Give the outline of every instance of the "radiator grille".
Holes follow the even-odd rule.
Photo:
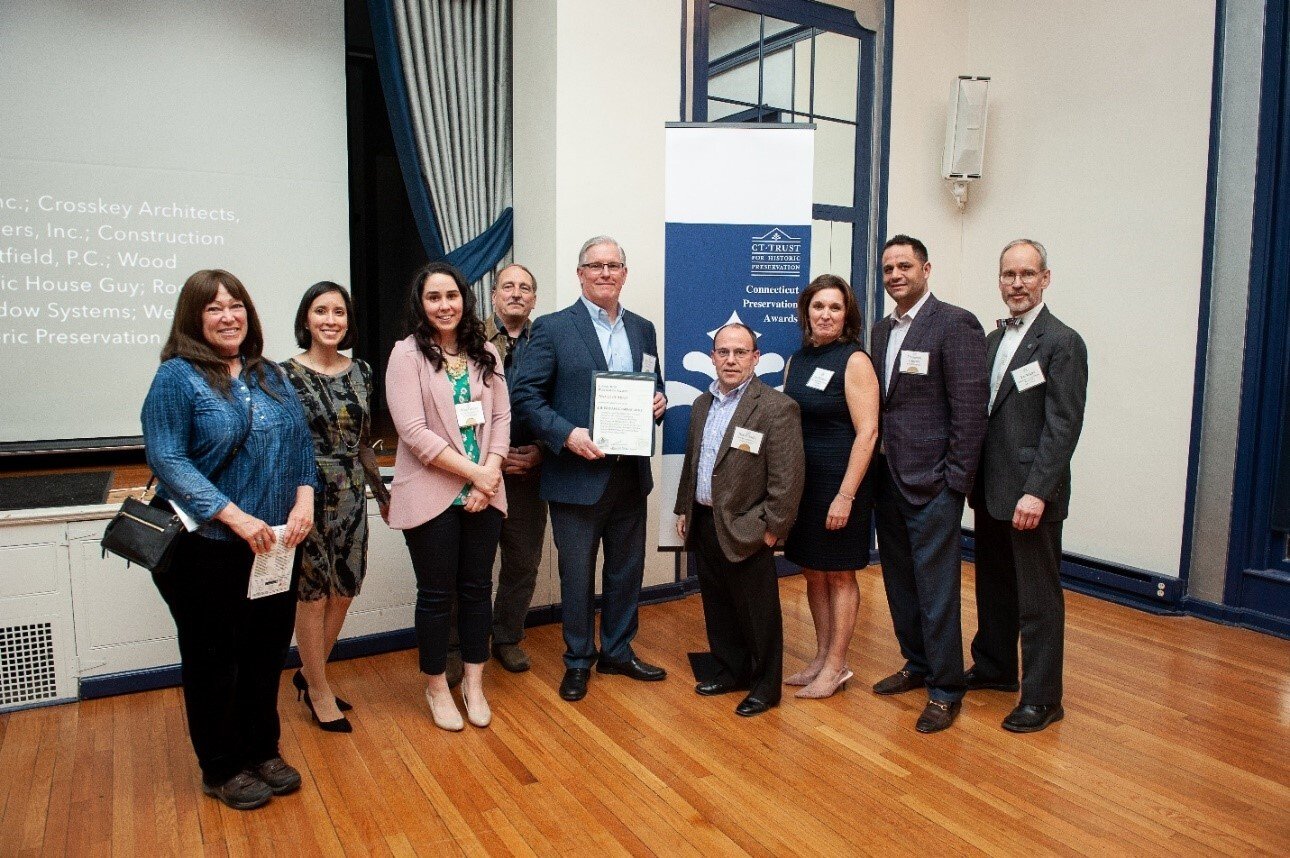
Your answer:
[[[33,623],[0,628],[0,707],[51,699],[57,697],[53,630],[51,623]]]

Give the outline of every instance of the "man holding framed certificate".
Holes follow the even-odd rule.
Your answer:
[[[613,238],[598,235],[582,245],[576,269],[583,295],[572,306],[536,320],[512,385],[512,408],[552,453],[543,463],[539,494],[549,503],[552,531],[558,551],[566,670],[559,694],[570,702],[584,698],[593,663],[600,673],[619,674],[641,681],[664,680],[666,671],[637,659],[631,645],[638,627],[637,605],[643,576],[646,535],[646,498],[653,487],[649,456],[653,453],[654,427],[666,408],[654,324],[624,309],[618,300],[628,275],[625,253]],[[595,560],[604,545],[603,597],[599,649],[595,639]]]

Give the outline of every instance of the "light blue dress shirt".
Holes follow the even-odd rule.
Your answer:
[[[607,311],[592,302],[582,295],[580,299],[589,312],[609,370],[615,372],[631,372],[635,370],[628,339],[623,321],[624,313],[621,303],[616,319],[611,323]]]
[[[751,380],[752,375],[746,381],[726,395],[721,392],[718,381],[714,380],[711,384],[709,390],[713,398],[705,423],[696,475],[696,502],[706,506],[712,506],[712,479],[716,461],[727,429],[742,396]]]

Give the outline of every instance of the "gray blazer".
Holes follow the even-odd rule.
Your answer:
[[[1088,371],[1086,346],[1079,334],[1056,318],[1045,306],[1024,335],[999,386],[989,419],[977,485],[970,502],[975,510],[985,509],[994,520],[1011,521],[1017,501],[1026,493],[1041,498],[1047,503],[1042,521],[1064,520],[1067,516],[1071,485],[1070,463],[1083,425]],[[1018,392],[1011,371],[1037,361],[1045,379],[1044,383]],[[1002,338],[1002,331],[993,331],[987,338],[987,365],[992,367]]]
[[[715,530],[724,556],[733,563],[749,558],[764,546],[763,537],[768,531],[781,539],[787,535],[795,519],[804,484],[805,465],[799,407],[794,400],[754,377],[742,396],[728,426],[714,466],[712,485]],[[705,423],[714,397],[706,391],[693,403],[687,443],[674,512],[689,519],[695,502],[696,474]],[[758,454],[731,448],[735,430],[740,427],[764,434]]]

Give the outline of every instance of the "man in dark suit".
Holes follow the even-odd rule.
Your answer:
[[[585,696],[593,662],[600,673],[625,675],[645,682],[665,679],[665,671],[636,658],[631,646],[638,627],[637,605],[643,577],[646,534],[646,498],[653,486],[649,457],[604,455],[588,432],[594,373],[598,371],[645,372],[655,375],[654,418],[660,420],[666,405],[653,323],[622,308],[619,298],[628,274],[625,253],[613,238],[598,235],[582,245],[577,270],[583,296],[570,307],[535,320],[513,381],[512,405],[516,415],[551,451],[541,467],[540,496],[548,502],[560,576],[566,672],[559,691],[562,697],[573,702]],[[600,547],[604,552],[600,647],[595,642],[595,561]]]
[[[1022,676],[1020,704],[1004,719],[1002,727],[1014,732],[1035,732],[1061,719],[1064,601],[1059,578],[1063,521],[1067,517],[1071,483],[1070,463],[1082,428],[1087,382],[1087,353],[1082,337],[1049,312],[1042,299],[1051,279],[1046,250],[1040,243],[1023,238],[1007,244],[1000,258],[999,289],[1010,313],[987,338],[987,365],[991,366],[988,428],[977,481],[970,501],[976,512],[975,541],[978,630],[971,647],[975,666],[966,675],[968,689],[1018,690],[1018,640],[1020,636]]]
[[[948,728],[959,712],[965,689],[960,621],[961,521],[965,496],[971,491],[985,430],[987,386],[983,329],[974,316],[961,308],[938,301],[928,290],[931,266],[922,241],[899,234],[886,242],[881,262],[885,289],[896,305],[894,312],[874,325],[871,343],[883,390],[875,503],[881,566],[894,628],[906,666],[874,685],[875,694],[897,694],[927,685],[929,700],[915,727],[927,734]]]
[[[780,702],[782,677],[782,621],[773,546],[791,530],[803,488],[805,465],[799,408],[795,401],[758,380],[753,373],[760,356],[753,331],[742,323],[729,323],[716,332],[712,357],[717,376],[709,390],[694,402],[675,508],[678,535],[695,555],[710,649],[721,670],[719,675],[696,685],[696,693],[708,697],[748,688],[748,694],[734,711],[741,716],[759,715]]]

